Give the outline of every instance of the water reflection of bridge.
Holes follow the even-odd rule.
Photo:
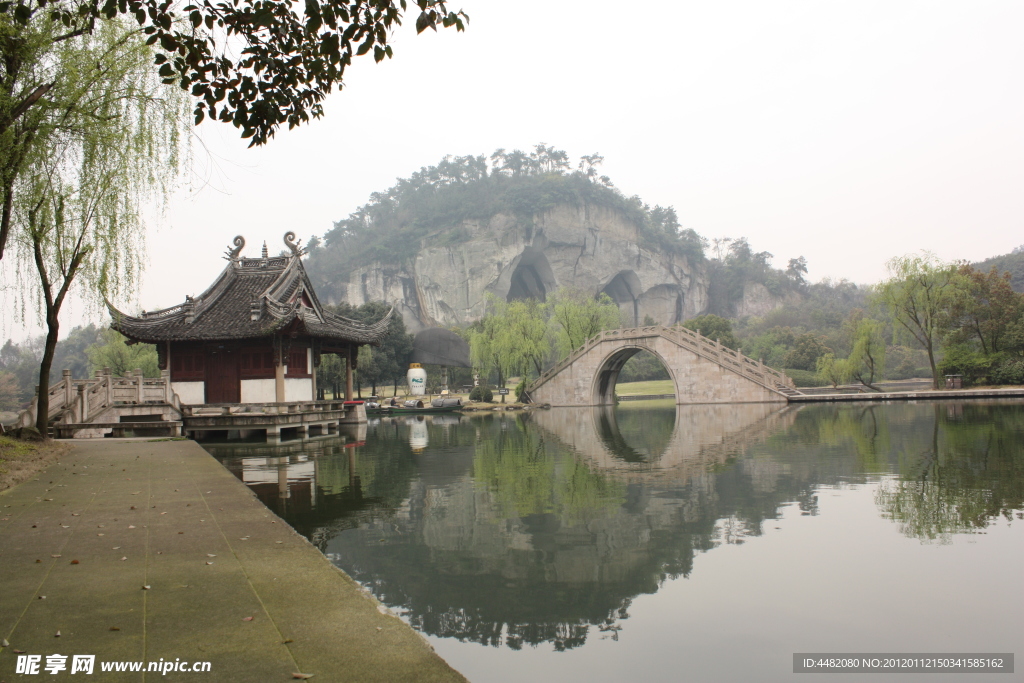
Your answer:
[[[308,534],[326,554],[390,605],[405,611],[416,626],[428,633],[510,647],[549,642],[559,649],[580,646],[592,631],[614,637],[634,595],[655,592],[666,577],[688,575],[696,554],[721,543],[720,519],[729,517],[734,535],[757,534],[762,514],[774,514],[780,501],[798,498],[803,482],[779,482],[782,467],[767,461],[759,468],[722,466],[728,459],[790,424],[793,412],[755,403],[747,406],[676,406],[639,426],[632,419],[636,411],[609,412],[573,409],[539,411],[527,417],[491,416],[464,420],[444,435],[440,427],[427,424],[431,443],[445,442],[444,462],[424,467],[427,455],[408,447],[421,469],[409,480],[401,501],[387,510],[365,510],[350,517],[322,521]],[[407,434],[395,435],[392,425],[377,426],[386,442],[378,442],[372,430],[358,456],[367,468],[375,458],[402,458],[396,452],[417,436],[409,425]],[[382,480],[363,474],[366,499],[382,500]],[[737,499],[752,496],[771,499],[755,506],[737,505]],[[750,507],[737,521],[736,509]]]
[[[667,479],[682,481],[706,471],[793,424],[797,410],[768,403],[726,405],[666,405],[660,409],[661,419],[649,420],[631,429],[621,424],[645,407],[633,404],[623,408],[603,407],[590,410],[556,409],[532,412],[530,419],[579,455],[603,470],[628,479]],[[631,447],[630,442],[645,441],[648,447],[640,449]],[[665,436],[665,423],[671,424],[671,431]],[[660,426],[664,438],[657,439]]]

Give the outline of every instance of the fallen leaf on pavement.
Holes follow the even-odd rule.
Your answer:
[[[62,556],[59,554],[52,554],[51,557],[54,558],[59,558]]]
[[[289,638],[282,641],[282,644],[286,644],[294,642],[293,639],[292,639]]]
[[[55,633],[55,636],[53,637],[61,637],[61,634],[59,630]]]
[[[0,643],[0,647],[9,647],[10,643],[5,639],[3,639]]]
[[[242,619],[244,621],[251,621],[255,618],[253,616],[249,616]]]
[[[118,631],[122,630],[120,628],[115,626],[111,626],[109,629],[109,631]]]
[[[312,678],[315,674],[297,673],[292,674],[293,679],[299,679],[304,680]]]
[[[17,648],[12,648],[12,652],[18,654],[23,654],[27,651],[16,649]]]
[[[79,562],[77,559],[71,561],[70,564],[75,565],[79,564]]]
[[[149,585],[144,585],[142,588],[142,590],[148,590],[152,587]]]

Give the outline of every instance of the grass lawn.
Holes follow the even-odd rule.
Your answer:
[[[0,436],[0,491],[10,488],[19,483],[28,479],[49,465],[61,455],[70,450],[68,445],[51,441],[43,443],[29,443],[4,436]]]
[[[615,388],[615,393],[620,396],[631,395],[647,395],[674,394],[675,390],[672,380],[659,380],[655,381],[650,381],[623,383],[618,383]]]

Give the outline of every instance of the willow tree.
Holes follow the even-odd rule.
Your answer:
[[[48,418],[47,386],[59,331],[59,316],[74,284],[87,301],[114,298],[134,290],[143,260],[144,214],[168,196],[186,148],[187,108],[179,90],[162,85],[150,67],[153,55],[140,32],[117,20],[99,21],[92,33],[49,44],[51,49],[38,55],[30,67],[46,74],[54,85],[34,108],[33,142],[10,188],[11,236],[17,255],[15,272],[22,298],[19,314],[26,318],[33,304],[45,322],[47,333],[40,368],[37,428],[45,434]],[[54,29],[44,24],[36,28],[42,35]]]
[[[947,331],[949,312],[957,295],[955,266],[941,262],[930,253],[892,258],[886,265],[891,276],[878,286],[876,300],[886,308],[896,323],[898,331],[916,341],[927,353],[932,374],[933,388],[938,389],[940,385],[935,355],[936,349]]]
[[[596,297],[578,289],[559,289],[548,302],[558,350],[562,355],[567,355],[582,345],[594,335],[604,330],[617,328],[621,325],[619,308],[607,294],[602,293]]]

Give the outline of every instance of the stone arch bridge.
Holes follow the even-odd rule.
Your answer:
[[[620,371],[628,359],[640,351],[650,351],[666,368],[674,384],[676,404],[788,402],[787,394],[795,391],[793,381],[783,374],[684,327],[649,326],[605,331],[596,335],[562,361],[543,373],[528,389],[529,397],[535,402],[559,406],[594,406],[615,404],[614,389]]]

